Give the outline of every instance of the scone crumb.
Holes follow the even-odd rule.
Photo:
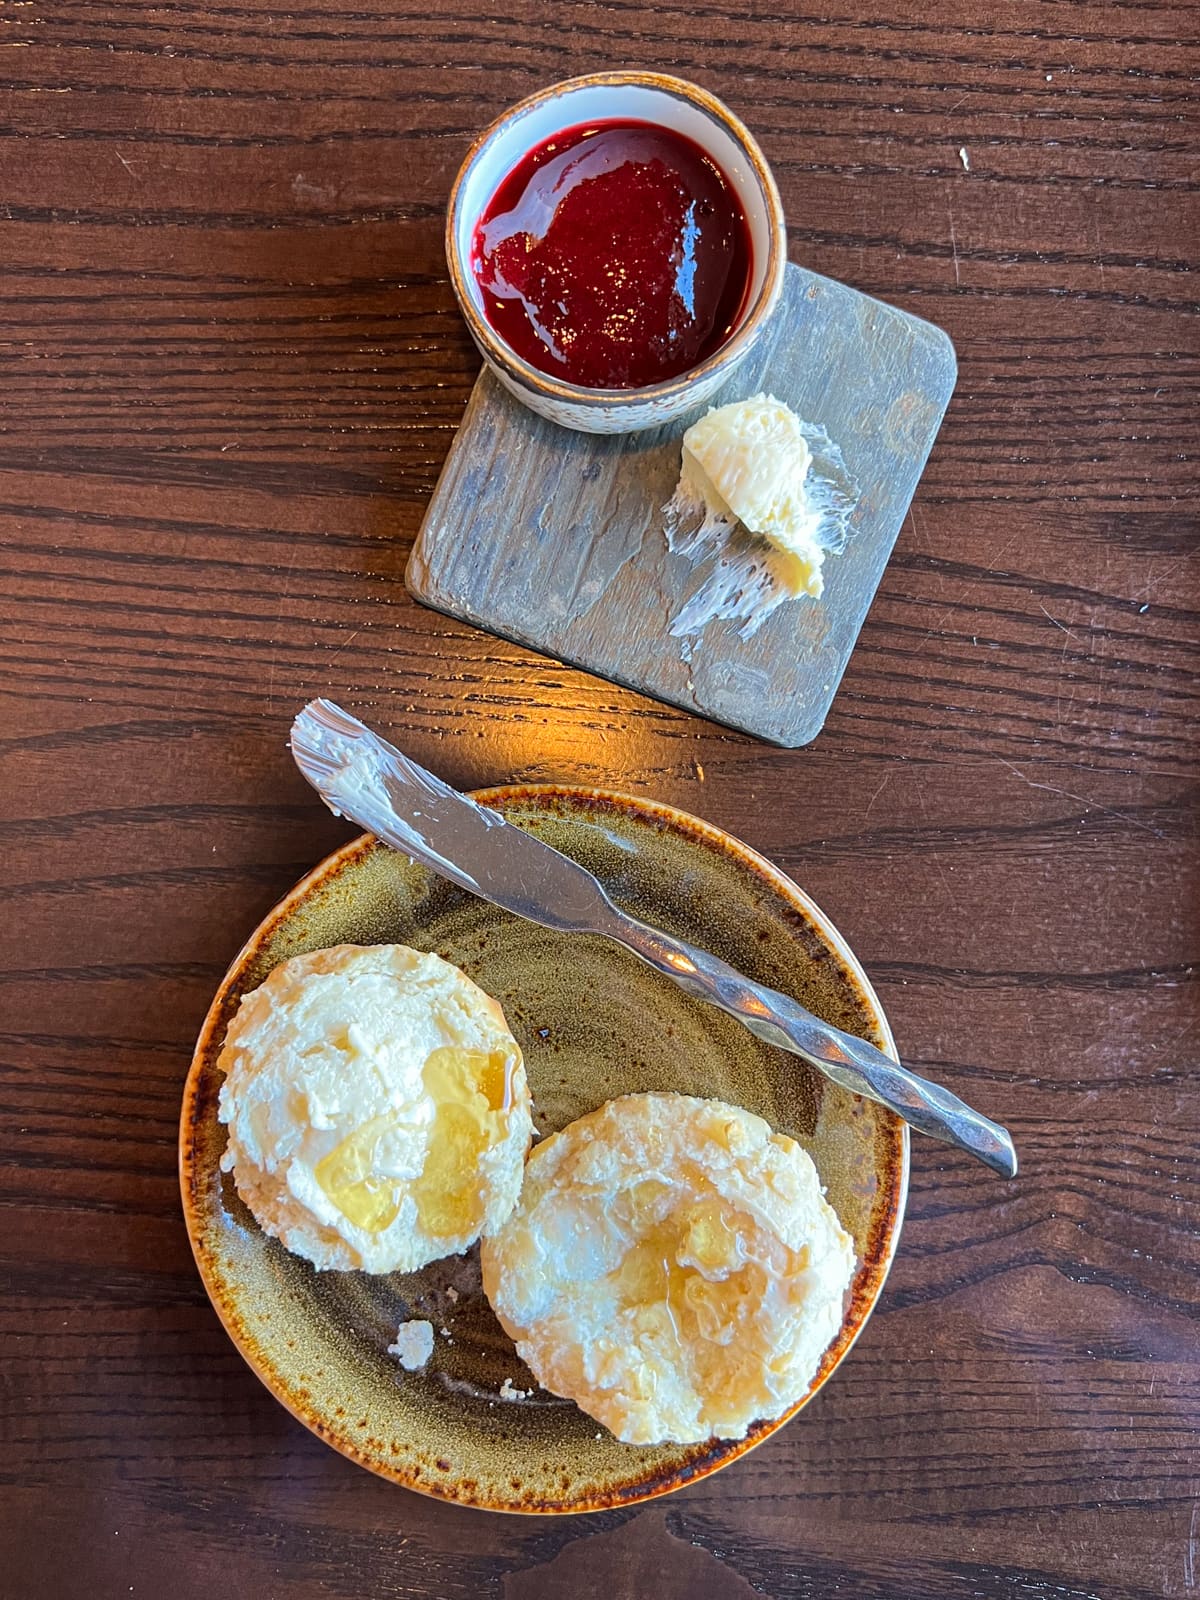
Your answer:
[[[510,1401],[521,1401],[528,1397],[532,1392],[516,1388],[512,1383],[511,1379],[506,1377],[503,1382],[499,1391],[500,1397]]]
[[[404,1370],[416,1372],[423,1369],[432,1355],[434,1344],[434,1332],[432,1324],[426,1320],[414,1319],[398,1325],[396,1341],[387,1347],[387,1353],[396,1356]]]

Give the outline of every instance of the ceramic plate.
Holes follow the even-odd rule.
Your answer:
[[[187,1082],[181,1119],[180,1156],[184,1211],[199,1269],[217,1312],[251,1368],[294,1415],[349,1458],[407,1487],[459,1503],[514,1512],[587,1511],[649,1499],[720,1469],[768,1436],[780,1423],[759,1423],[744,1440],[655,1447],[623,1446],[572,1404],[538,1389],[481,1295],[477,1249],[410,1274],[319,1273],[261,1232],[219,1166],[226,1132],[216,1119],[221,1044],[239,1000],[286,957],[338,943],[400,942],[439,952],[499,1000],[525,1055],[541,1137],[620,1093],[669,1089],[727,1100],[757,1113],[810,1150],[835,1210],[854,1239],[859,1264],[839,1336],[827,1353],[807,1399],[823,1384],[855,1340],[882,1287],[899,1234],[908,1170],[908,1130],[891,1114],[834,1086],[604,939],[552,933],[494,908],[367,837],[351,842],[304,879],[256,931],[226,976],[204,1024]],[[670,808],[593,791],[513,786],[475,796],[589,867],[623,909],[716,953],[752,977],[790,994],[826,1019],[895,1053],[881,1006],[848,948],[814,903],[762,858],[726,834]],[[431,1319],[437,1332],[434,1355],[424,1371],[408,1374],[386,1352],[399,1322],[415,1317]]]

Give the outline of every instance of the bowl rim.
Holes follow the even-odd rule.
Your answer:
[[[179,1121],[178,1170],[184,1222],[195,1264],[211,1306],[238,1353],[275,1400],[311,1432],[350,1461],[399,1486],[456,1505],[510,1515],[579,1515],[651,1501],[713,1475],[766,1441],[810,1403],[855,1345],[880,1296],[896,1254],[906,1209],[910,1170],[910,1129],[900,1117],[892,1118],[894,1139],[888,1168],[892,1188],[882,1201],[876,1231],[880,1243],[872,1260],[861,1262],[849,1291],[849,1302],[838,1333],[825,1352],[808,1392],[778,1418],[756,1424],[742,1440],[708,1440],[708,1453],[651,1483],[568,1503],[504,1504],[454,1494],[453,1487],[416,1477],[362,1451],[352,1438],[337,1434],[283,1385],[246,1332],[205,1249],[206,1212],[198,1197],[196,1146],[192,1135],[201,1075],[228,996],[245,961],[319,882],[357,854],[381,845],[369,832],[348,840],[312,868],[267,912],[232,959],[203,1020],[185,1080]],[[817,929],[844,965],[882,1040],[881,1047],[898,1063],[899,1058],[886,1014],[863,968],[842,935],[813,899],[778,867],[735,836],[672,805],[585,785],[511,783],[469,791],[476,803],[500,808],[526,799],[563,800],[614,806],[655,823],[667,825],[749,865],[781,899]]]
[[[667,74],[633,70],[590,73],[562,80],[516,102],[489,123],[472,143],[455,177],[447,207],[444,246],[453,292],[467,327],[487,359],[519,385],[537,391],[540,395],[576,407],[626,410],[679,398],[690,388],[725,371],[740,360],[758,336],[781,296],[787,253],[786,225],[779,191],[761,148],[745,125],[720,99],[688,80]],[[491,141],[516,118],[571,91],[585,88],[630,86],[652,89],[694,104],[716,122],[741,146],[754,172],[767,213],[768,245],[766,268],[760,289],[734,333],[716,351],[685,372],[656,384],[630,389],[598,389],[571,384],[541,371],[516,354],[476,309],[467,284],[469,265],[462,260],[458,245],[458,224],[465,181]]]

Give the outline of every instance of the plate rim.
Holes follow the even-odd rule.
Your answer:
[[[197,1173],[192,1135],[200,1074],[229,992],[244,961],[315,886],[348,859],[382,843],[366,831],[341,844],[305,873],[256,925],[231,960],[202,1021],[184,1083],[179,1121],[178,1166],[182,1211],[191,1252],[208,1301],[240,1357],[275,1400],[304,1427],[351,1462],[392,1483],[445,1503],[507,1515],[581,1515],[648,1502],[700,1481],[741,1459],[794,1418],[820,1391],[853,1348],[879,1300],[894,1261],[905,1216],[910,1174],[911,1137],[908,1124],[896,1116],[892,1190],[881,1221],[882,1247],[805,1395],[777,1419],[756,1425],[743,1440],[710,1441],[719,1451],[650,1483],[561,1504],[499,1504],[454,1493],[452,1485],[414,1477],[405,1468],[374,1459],[302,1409],[244,1336],[224,1304],[220,1284],[201,1243],[206,1218],[195,1194]],[[889,1021],[872,983],[844,936],[811,896],[765,856],[734,835],[676,806],[589,785],[511,782],[467,791],[477,803],[498,809],[525,799],[601,802],[664,824],[712,848],[748,863],[780,897],[805,916],[829,944],[857,986],[889,1057],[900,1063]]]

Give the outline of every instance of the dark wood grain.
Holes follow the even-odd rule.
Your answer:
[[[325,5],[226,0],[25,0],[0,7],[0,842],[0,1241],[3,1429],[0,1592],[24,1600],[99,1597],[733,1597],[1102,1600],[1200,1594],[1200,1111],[1197,1096],[1197,401],[1197,8],[1160,0],[874,3],[825,12],[774,4]],[[656,1505],[592,1518],[514,1522],[423,1501],[368,1477],[298,1428],[244,1369],[203,1297],[178,1214],[174,1123],[192,1041],[215,984],[246,933],[289,884],[345,834],[289,768],[287,718],[315,691],[335,693],[458,784],[532,777],[604,784],[683,805],[734,831],[790,871],[837,920],[873,974],[907,1058],[1011,1125],[1024,1160],[1012,1186],[919,1141],[902,1249],[881,1306],[852,1357],[804,1416],[732,1470]],[[801,753],[766,748],[449,622],[410,603],[400,574],[477,368],[441,263],[440,213],[470,135],[518,95],[572,72],[625,63],[679,71],[725,97],[758,132],[784,192],[794,259],[946,326],[960,352],[961,385],[824,734]]]

